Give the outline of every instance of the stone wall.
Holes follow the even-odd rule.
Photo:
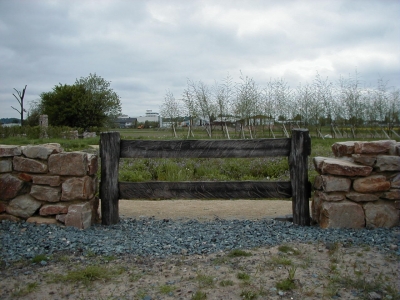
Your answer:
[[[0,145],[0,220],[25,220],[29,222],[53,224],[54,223],[85,229],[98,219],[98,209],[99,201],[96,196],[97,188],[97,180],[96,176],[98,165],[96,155],[80,152],[64,152],[59,144],[49,143],[49,144],[29,146],[18,146]]]
[[[400,143],[392,140],[364,142],[341,142],[333,144],[332,148],[335,158],[315,157],[313,161],[316,169],[319,174],[316,178],[314,184],[315,191],[312,201],[312,218],[323,228],[330,228],[393,227],[399,225],[400,207]]]

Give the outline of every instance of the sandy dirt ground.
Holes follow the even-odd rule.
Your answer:
[[[157,219],[196,219],[200,221],[205,221],[217,218],[224,219],[256,219],[280,217],[292,214],[292,202],[279,200],[173,200],[159,201],[137,200],[119,200],[120,217],[125,217],[138,218],[142,216],[149,217],[154,217]]]

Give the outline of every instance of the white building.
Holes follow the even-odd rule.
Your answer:
[[[159,113],[155,112],[154,112],[151,110],[146,110],[146,112],[145,116],[140,116],[136,118],[138,123],[143,123],[147,121],[152,122],[158,122],[160,127],[162,127],[162,119]]]

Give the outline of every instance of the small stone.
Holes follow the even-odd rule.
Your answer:
[[[389,246],[390,250],[394,250],[394,251],[398,250],[398,246],[394,244],[392,244]]]
[[[378,300],[382,299],[381,295],[377,294],[379,293],[374,292],[370,292],[369,294],[368,292],[368,299],[371,300]]]

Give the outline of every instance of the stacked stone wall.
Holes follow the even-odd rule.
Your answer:
[[[63,224],[85,229],[98,220],[98,209],[99,201],[96,196],[97,188],[97,177],[98,159],[96,155],[80,152],[64,152],[58,143],[49,143],[49,144],[29,146],[20,146],[0,145],[0,220],[12,220],[16,221],[25,220],[29,222],[52,224]]]
[[[393,227],[399,225],[400,207],[400,143],[392,140],[369,142],[340,142],[332,145],[332,150],[335,158],[317,157],[313,158],[315,168],[319,174],[316,178],[314,184],[314,195],[312,201],[312,219],[323,228],[330,228]]]

